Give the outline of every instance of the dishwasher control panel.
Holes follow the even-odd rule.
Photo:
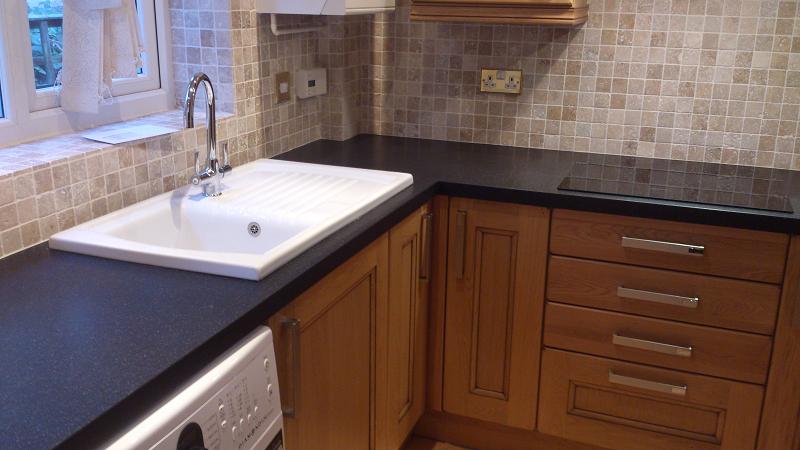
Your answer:
[[[211,450],[282,448],[282,418],[274,351],[271,331],[263,326],[235,350],[214,364],[199,378],[134,427],[108,448],[115,449],[138,449],[145,448],[161,450],[204,448]]]

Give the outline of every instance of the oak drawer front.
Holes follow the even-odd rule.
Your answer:
[[[727,450],[754,449],[763,395],[762,387],[755,385],[645,366],[550,349],[543,351],[539,411],[539,431],[577,441],[620,450],[723,449]]]
[[[668,321],[555,303],[548,303],[546,308],[544,338],[545,346],[687,371],[756,383],[765,383],[771,348],[771,337]]]
[[[551,237],[551,252],[556,254],[708,274],[773,283],[779,283],[782,279],[789,237],[783,234],[656,220],[562,210],[554,210]]]
[[[556,256],[551,256],[549,266],[547,288],[547,298],[552,301],[693,323],[765,334],[771,334],[774,330],[781,288],[776,285],[611,263]]]

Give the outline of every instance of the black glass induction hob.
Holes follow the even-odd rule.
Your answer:
[[[789,196],[791,185],[791,172],[786,170],[710,163],[609,155],[586,154],[585,160],[576,161],[557,189],[565,190],[661,199],[715,205],[757,209],[789,213],[793,212]]]

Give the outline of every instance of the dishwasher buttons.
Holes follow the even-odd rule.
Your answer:
[[[265,358],[263,362],[264,369],[267,371],[269,370],[271,362],[270,362],[269,358]]]
[[[231,434],[234,441],[236,441],[238,438],[238,430],[237,426],[233,425],[231,429]]]

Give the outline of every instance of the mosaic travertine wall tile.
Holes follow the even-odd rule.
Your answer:
[[[78,133],[0,149],[0,258],[47,240],[52,234],[185,184],[191,174],[195,151],[205,153],[205,127],[188,130],[182,129],[182,112],[176,110],[119,124],[151,123],[172,127],[179,131],[166,136],[126,145],[113,146],[85,140]],[[221,146],[227,146],[234,166],[289,150],[319,138],[321,127],[319,99],[297,100],[276,106],[271,80],[274,73],[284,70],[292,72],[302,67],[312,67],[317,64],[317,36],[312,33],[280,37],[271,35],[266,17],[256,15],[253,0],[171,0],[170,8],[174,36],[173,43],[176,101],[179,105],[189,77],[198,70],[208,73],[214,83],[218,101],[218,136]],[[197,116],[196,124],[204,122]]]
[[[177,104],[182,102],[187,82],[192,75],[198,72],[205,72],[213,82],[217,99],[217,108],[221,111],[234,112],[234,79],[233,74],[234,68],[232,34],[233,25],[231,4],[230,0],[171,0],[169,4],[173,66],[173,80]]]
[[[370,46],[372,30],[371,16],[328,17],[328,25],[320,34],[320,64],[327,68],[328,86],[328,94],[320,98],[322,115],[323,136],[329,139],[344,140],[357,135],[360,131],[360,126],[364,103],[370,92],[366,79],[366,62],[370,60],[372,48]]]
[[[577,28],[410,22],[409,13],[410,0],[399,0],[397,11],[372,18],[371,54],[366,63],[370,90],[363,103],[368,109],[361,121],[361,131],[380,134],[602,153],[800,169],[800,141],[797,136],[800,113],[800,21],[797,1],[752,0],[593,0],[588,23]],[[484,67],[523,69],[523,91],[520,96],[478,93],[479,70]]]
[[[259,71],[255,80],[261,89],[259,109],[263,109],[262,126],[264,127],[267,141],[266,156],[273,156],[321,138],[321,118],[320,98],[298,99],[294,94],[295,83],[291,83],[291,101],[276,105],[274,77],[278,73],[286,71],[290,72],[292,81],[297,70],[319,66],[318,32],[310,32],[275,37],[270,30],[269,16],[252,14],[258,19],[258,59]],[[324,19],[317,19],[288,16],[280,16],[280,24],[281,28],[319,24],[324,25]]]
[[[162,137],[119,146],[97,143],[91,143],[77,135],[59,137],[0,150],[0,162],[16,158],[25,163],[0,175],[0,256],[5,256],[42,242],[55,233],[185,184],[193,170],[194,150],[205,151],[205,127],[183,130]],[[182,116],[175,111],[135,121],[181,128]],[[221,145],[231,145],[233,141],[233,117],[226,117],[218,119],[218,134]]]

